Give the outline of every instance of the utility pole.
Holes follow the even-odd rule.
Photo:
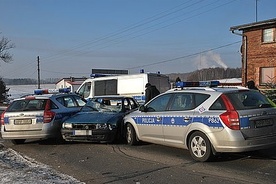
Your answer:
[[[256,15],[255,19],[256,23],[258,21],[258,17],[257,19],[258,15],[258,0],[255,0],[255,17]]]
[[[38,70],[37,68],[38,74],[38,89],[40,89],[40,65],[39,56],[37,56]]]

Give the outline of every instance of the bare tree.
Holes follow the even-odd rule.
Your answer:
[[[7,51],[10,49],[14,48],[15,46],[15,44],[11,43],[12,42],[8,39],[4,37],[2,37],[0,41],[0,60],[1,60],[7,63],[11,61],[12,61],[12,55]]]

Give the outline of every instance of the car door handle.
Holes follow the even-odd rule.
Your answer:
[[[184,117],[184,122],[188,122],[192,119],[190,117]]]

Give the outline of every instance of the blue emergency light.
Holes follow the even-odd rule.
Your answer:
[[[49,94],[64,93],[69,93],[71,90],[71,88],[61,88],[59,89],[35,89],[34,92],[35,95]]]
[[[192,87],[215,87],[219,85],[219,81],[206,81],[190,82],[186,82],[178,81],[180,82],[176,82],[175,84],[177,88]]]

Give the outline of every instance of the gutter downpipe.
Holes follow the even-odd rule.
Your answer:
[[[244,71],[244,78],[243,85],[246,86],[247,78],[247,36],[243,34],[239,33],[238,32],[237,34],[233,28],[232,33],[243,37],[244,49],[242,52],[242,60]]]

